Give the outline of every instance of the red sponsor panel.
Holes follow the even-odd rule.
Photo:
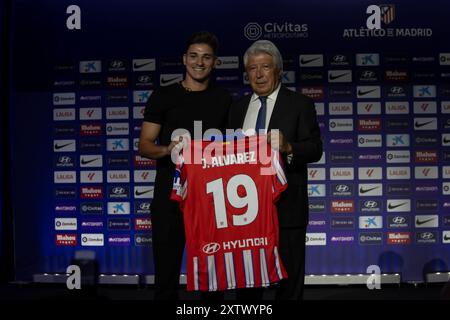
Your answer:
[[[438,155],[437,151],[432,150],[430,151],[416,151],[415,154],[415,162],[418,163],[437,163],[438,159]]]
[[[134,224],[136,232],[137,231],[147,230],[152,230],[152,223],[150,218],[135,218]]]
[[[156,166],[156,160],[150,159],[145,158],[138,155],[135,155],[134,158],[134,166],[137,167],[152,167]]]
[[[390,244],[410,244],[411,242],[411,233],[409,232],[388,232],[387,235],[387,243]]]
[[[56,234],[55,237],[55,242],[57,246],[76,246],[77,244],[77,234]]]
[[[358,122],[358,131],[381,131],[382,126],[381,123],[381,119],[359,119]]]
[[[331,212],[334,213],[353,213],[354,211],[354,201],[352,200],[338,200],[336,201],[332,201],[331,204]]]
[[[300,88],[300,92],[305,95],[313,99],[314,100],[323,100],[324,96],[324,88],[322,87],[302,87],[304,88]]]
[[[83,187],[83,185],[80,189],[80,198],[83,199],[103,199],[103,188],[101,187]]]
[[[102,125],[100,124],[81,124],[80,127],[80,136],[97,136],[102,135]]]

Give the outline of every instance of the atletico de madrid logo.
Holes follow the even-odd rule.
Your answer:
[[[392,22],[395,18],[395,5],[391,4],[382,4],[384,5],[379,5],[381,12],[381,20],[386,24],[388,24]]]

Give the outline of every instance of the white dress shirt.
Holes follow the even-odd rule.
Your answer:
[[[259,110],[261,106],[261,102],[258,95],[255,93],[253,93],[250,99],[250,101],[244,121],[242,131],[247,135],[251,135],[255,133],[254,131],[256,124],[257,119]],[[282,84],[279,84],[277,88],[267,97],[266,109],[266,113],[265,130],[267,133],[267,130],[277,97],[279,91]]]

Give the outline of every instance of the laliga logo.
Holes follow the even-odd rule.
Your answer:
[[[209,254],[213,254],[220,250],[220,245],[217,243],[208,243],[210,244],[206,244],[202,249],[204,253]]]
[[[262,29],[260,25],[258,23],[252,22],[246,25],[244,29],[244,35],[248,38],[246,39],[253,40],[251,41],[257,40],[261,37],[262,33]]]

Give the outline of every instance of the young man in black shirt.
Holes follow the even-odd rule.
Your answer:
[[[172,133],[177,129],[186,129],[194,138],[194,121],[201,121],[202,132],[214,128],[224,131],[228,113],[228,109],[231,103],[231,97],[227,91],[210,83],[210,77],[217,61],[217,38],[209,32],[197,32],[192,35],[187,42],[183,62],[186,68],[184,80],[175,84],[155,90],[151,96],[145,110],[139,144],[139,152],[141,156],[157,160],[157,172],[155,182],[154,198],[151,205],[153,238],[153,252],[155,271],[155,300],[177,300],[177,291],[185,242],[183,218],[177,203],[170,200],[173,179],[175,168],[170,155],[172,150],[179,141],[172,141]],[[154,143],[158,138],[159,144]]]

